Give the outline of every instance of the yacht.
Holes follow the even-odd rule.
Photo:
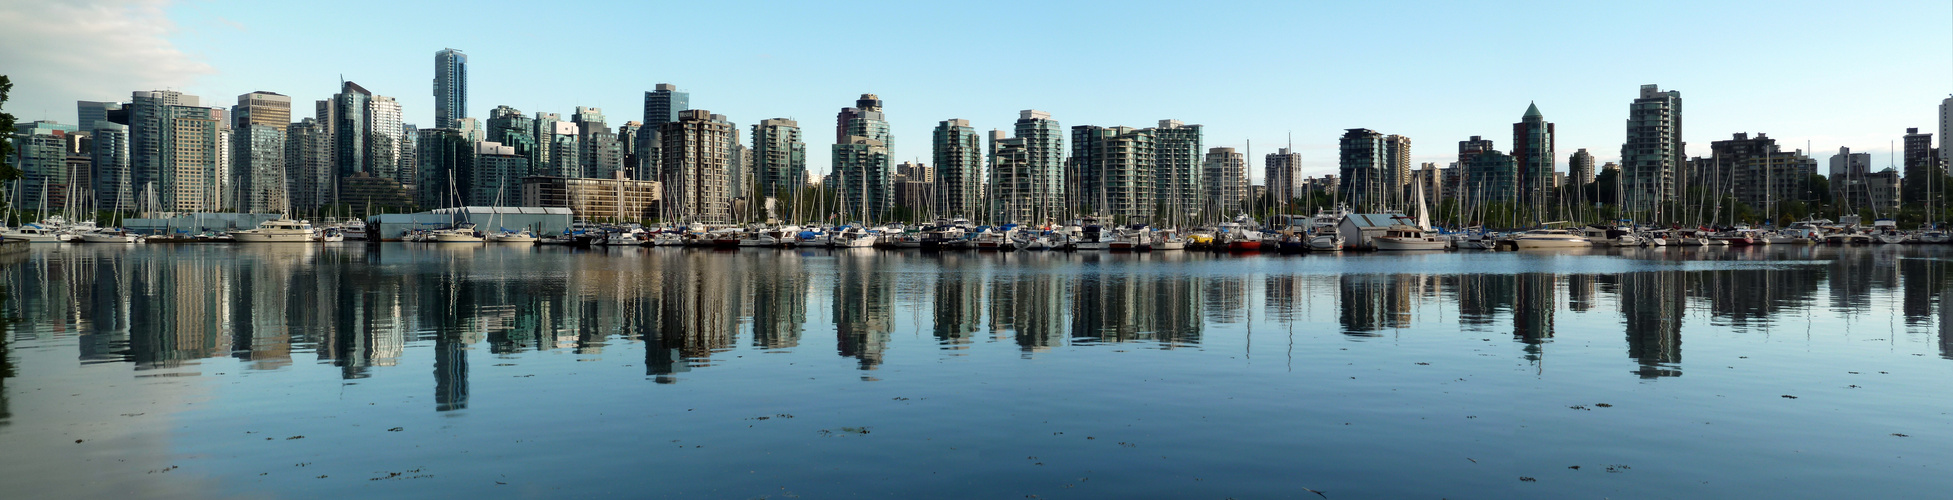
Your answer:
[[[139,243],[144,241],[137,236],[121,230],[112,230],[107,229],[101,230],[86,232],[79,235],[79,241],[85,243],[111,243],[120,244]]]
[[[264,221],[256,229],[237,231],[230,233],[230,237],[237,243],[307,243],[315,241],[315,235],[309,221],[280,218]]]
[[[1419,227],[1406,224],[1394,224],[1386,228],[1385,235],[1374,238],[1373,242],[1378,251],[1444,250],[1451,246],[1449,241]]]
[[[0,232],[0,239],[15,240],[21,240],[33,243],[58,243],[64,241],[61,235],[56,231],[48,229],[36,224],[27,224],[20,227]]]
[[[1594,246],[1589,238],[1578,235],[1566,230],[1556,229],[1540,229],[1525,232],[1516,236],[1511,240],[1518,249],[1577,248],[1585,248]]]
[[[525,230],[517,231],[512,231],[504,229],[504,230],[487,234],[483,236],[484,242],[493,243],[533,244],[538,242],[538,238],[529,231]]]
[[[316,237],[316,241],[328,243],[337,242],[342,242],[346,239],[342,229],[335,227],[329,227],[319,231]]]
[[[480,243],[484,242],[482,235],[475,230],[474,223],[462,223],[452,228],[434,231],[428,237],[427,241],[437,243]]]

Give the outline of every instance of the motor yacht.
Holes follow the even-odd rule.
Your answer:
[[[308,221],[281,218],[264,221],[255,229],[231,232],[229,236],[232,240],[239,243],[306,243],[316,241],[315,233]]]

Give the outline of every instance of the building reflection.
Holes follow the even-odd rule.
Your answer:
[[[1500,274],[1255,274],[1199,262],[1205,255],[994,254],[827,250],[588,249],[413,245],[282,245],[121,247],[66,245],[33,252],[5,268],[6,312],[29,321],[11,331],[12,341],[73,337],[78,362],[194,374],[201,359],[231,359],[247,370],[283,370],[308,364],[330,366],[344,379],[375,377],[404,362],[411,349],[431,349],[435,411],[465,410],[470,405],[470,368],[547,350],[591,360],[642,347],[646,377],[669,384],[735,349],[777,350],[826,349],[830,319],[835,353],[865,371],[887,362],[898,325],[942,350],[965,351],[1013,343],[1025,355],[1072,344],[1149,343],[1165,348],[1195,346],[1269,322],[1319,324],[1355,338],[1412,328],[1506,333],[1535,361],[1556,337],[1614,323],[1589,320],[1618,313],[1635,376],[1653,379],[1682,375],[1682,330],[1709,327],[1743,334],[1800,323],[1816,309],[1845,320],[1891,310],[1920,338],[1937,327],[1936,350],[1953,360],[1953,335],[1946,301],[1953,265],[1897,246],[1866,249],[1801,248],[1648,253],[1648,261],[1697,257],[1736,261],[1609,274],[1508,273]]]

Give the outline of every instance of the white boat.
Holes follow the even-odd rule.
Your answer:
[[[1377,250],[1384,251],[1445,250],[1450,246],[1450,242],[1434,233],[1425,231],[1418,227],[1405,224],[1395,224],[1385,229],[1385,235],[1374,238],[1373,242]]]
[[[83,243],[101,243],[124,244],[141,243],[142,239],[135,235],[127,233],[126,231],[112,230],[97,230],[83,233],[79,235],[79,241]]]
[[[512,231],[504,230],[502,231],[490,233],[483,236],[484,242],[493,243],[533,244],[538,242],[538,238],[530,232],[526,230],[518,231]]]
[[[257,228],[231,232],[230,236],[236,243],[307,243],[315,241],[315,235],[309,221],[280,218],[262,222]]]
[[[56,231],[33,224],[28,224],[21,227],[0,232],[0,239],[26,241],[32,243],[58,243],[64,241],[63,237]]]
[[[464,223],[453,228],[437,230],[432,232],[425,241],[437,243],[480,243],[484,242],[483,236],[476,232],[474,224]]]
[[[837,248],[863,248],[875,246],[877,235],[859,227],[848,227],[833,234],[830,240],[830,246]]]
[[[1332,229],[1319,232],[1308,240],[1308,246],[1311,250],[1322,251],[1338,251],[1343,250],[1346,241]]]
[[[345,241],[345,236],[342,230],[338,228],[326,228],[317,234],[317,241],[328,243]]]
[[[1594,246],[1592,240],[1566,230],[1550,229],[1542,229],[1524,232],[1512,238],[1513,242],[1518,249],[1578,248],[1586,248]]]

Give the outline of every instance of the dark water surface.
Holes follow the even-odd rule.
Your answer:
[[[1187,254],[1000,254],[803,250],[570,249],[386,244],[379,246],[39,246],[4,263],[6,331],[0,382],[0,498],[416,498],[437,497],[832,498],[1303,498],[1371,498],[1946,497],[1953,477],[1953,352],[1946,301],[1953,247],[1783,248],[1309,256]]]

